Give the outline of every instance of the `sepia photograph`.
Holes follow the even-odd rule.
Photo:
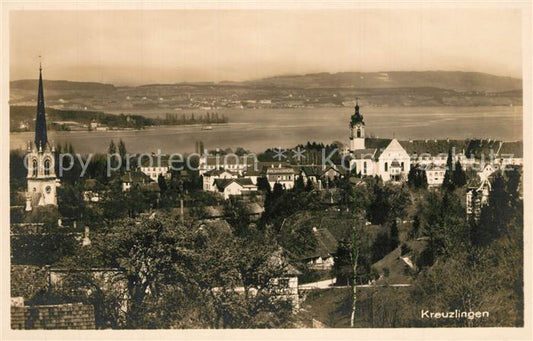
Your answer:
[[[12,2],[3,7],[2,126],[5,130],[4,161],[6,182],[3,201],[4,309],[10,338],[23,338],[27,330],[92,330],[98,334],[118,330],[214,330],[245,329],[264,330],[341,329],[352,339],[375,330],[395,328],[429,332],[436,327],[460,332],[491,327],[495,334],[502,328],[531,337],[528,279],[524,264],[531,244],[525,213],[531,190],[528,152],[531,144],[531,2],[381,4],[376,2],[262,3],[177,2],[151,7],[140,1],[115,7],[99,2],[72,7],[62,4]]]

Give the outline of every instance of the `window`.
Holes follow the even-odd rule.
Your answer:
[[[38,167],[37,164],[37,160],[34,159],[32,163],[32,168],[33,176],[37,176]]]
[[[367,172],[367,163],[366,160],[363,164],[364,171],[363,172],[365,175]]]
[[[46,161],[45,159],[44,168],[44,173],[46,176],[50,175],[50,161],[48,158]]]
[[[357,138],[360,138],[361,136],[361,129],[357,129]]]
[[[386,161],[384,165],[385,172],[389,171],[388,170],[388,164]]]
[[[401,162],[401,171],[404,171],[404,162]]]

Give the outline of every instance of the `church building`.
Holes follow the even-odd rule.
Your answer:
[[[55,147],[48,141],[43,87],[42,74],[42,69],[40,65],[39,72],[39,77],[37,107],[37,111],[35,125],[35,138],[33,142],[28,141],[27,158],[27,182],[26,211],[30,211],[37,206],[53,205],[57,206],[57,191],[58,180],[55,173]]]
[[[351,169],[355,169],[355,173],[362,176],[380,176],[385,181],[393,181],[398,182],[406,180],[410,169],[410,156],[396,138],[390,139],[367,139],[365,135],[365,123],[359,107],[357,98],[356,102],[355,111],[350,120],[350,153],[352,157],[350,165]]]

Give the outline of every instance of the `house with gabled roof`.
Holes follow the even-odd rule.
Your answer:
[[[331,269],[334,264],[334,254],[336,253],[338,244],[337,240],[327,228],[321,228],[313,227],[313,233],[316,240],[316,246],[303,254],[302,259],[310,268],[324,270]]]
[[[206,191],[217,191],[213,184],[215,179],[228,179],[237,178],[239,173],[223,169],[214,169],[209,171],[208,171],[203,174],[203,190]]]
[[[217,191],[223,195],[224,199],[228,199],[232,196],[247,194],[257,191],[257,186],[253,184],[249,178],[232,178],[228,179],[214,179],[213,185],[217,190]]]

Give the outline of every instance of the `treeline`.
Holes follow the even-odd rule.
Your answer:
[[[65,125],[55,125],[51,123],[55,121],[72,121],[86,126],[90,130],[90,122],[96,122],[100,125],[112,128],[126,128],[141,129],[149,126],[162,125],[212,124],[221,123],[228,123],[229,119],[224,115],[219,115],[218,113],[192,114],[188,115],[184,114],[166,114],[165,118],[149,118],[141,115],[125,114],[111,114],[97,111],[75,110],[60,110],[52,108],[46,108],[48,129],[69,130]],[[36,108],[31,106],[10,106],[10,131],[33,131],[35,128],[34,118],[36,114]],[[25,123],[27,128],[20,128],[20,123]]]

